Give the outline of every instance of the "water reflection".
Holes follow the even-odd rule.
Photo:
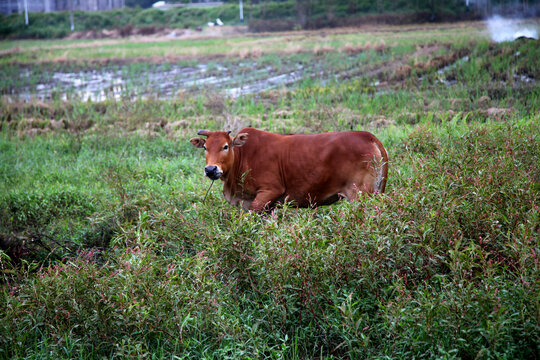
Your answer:
[[[12,94],[24,99],[38,98],[43,100],[55,98],[66,100],[79,99],[85,101],[102,101],[110,99],[145,98],[152,96],[158,96],[162,98],[172,98],[180,92],[192,92],[206,90],[222,92],[233,97],[250,94],[283,86],[291,85],[310,75],[302,66],[296,66],[294,71],[286,70],[279,72],[269,66],[257,68],[251,63],[240,63],[231,68],[220,64],[199,64],[195,66],[183,66],[170,64],[157,66],[136,71],[132,71],[128,68],[106,69],[70,72],[63,72],[59,71],[43,76],[33,86],[23,86]],[[20,74],[28,79],[32,76],[29,70]]]

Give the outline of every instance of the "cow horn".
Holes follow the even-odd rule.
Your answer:
[[[203,130],[199,130],[197,134],[199,135],[208,136],[210,132],[210,131],[205,129]]]
[[[228,132],[227,130],[227,135],[230,135],[231,131],[230,129]]]

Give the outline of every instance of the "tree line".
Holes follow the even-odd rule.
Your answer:
[[[299,15],[303,16],[314,12],[318,9],[323,8],[330,12],[336,9],[346,9],[349,14],[366,13],[387,13],[409,11],[428,11],[434,14],[442,12],[449,12],[456,13],[469,11],[480,16],[488,16],[495,13],[518,14],[529,16],[538,16],[540,9],[539,1],[535,0],[374,0],[293,0],[243,0],[244,5],[262,5],[276,3],[293,3]],[[133,7],[149,8],[156,0],[125,0],[126,6]],[[206,2],[215,0],[170,0],[169,3],[195,3]],[[232,4],[239,3],[239,0],[224,0],[220,2]]]

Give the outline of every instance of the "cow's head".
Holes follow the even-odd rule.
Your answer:
[[[190,139],[190,141],[196,148],[205,148],[206,164],[204,171],[206,176],[213,180],[219,179],[232,168],[234,161],[234,154],[233,147],[242,146],[246,141],[248,137],[248,133],[241,133],[233,138],[229,135],[231,131],[217,131],[213,132],[208,130],[198,130],[198,135],[206,136],[206,139],[200,138],[199,137]]]

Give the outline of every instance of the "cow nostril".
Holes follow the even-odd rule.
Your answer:
[[[206,166],[205,168],[205,172],[208,173],[215,173],[217,170],[217,166]]]
[[[204,168],[205,174],[206,176],[213,180],[216,180],[220,178],[222,173],[218,166],[207,166]]]
[[[218,166],[206,166],[204,170],[205,170],[205,175],[210,178],[210,179],[215,180],[221,177],[221,172]]]

